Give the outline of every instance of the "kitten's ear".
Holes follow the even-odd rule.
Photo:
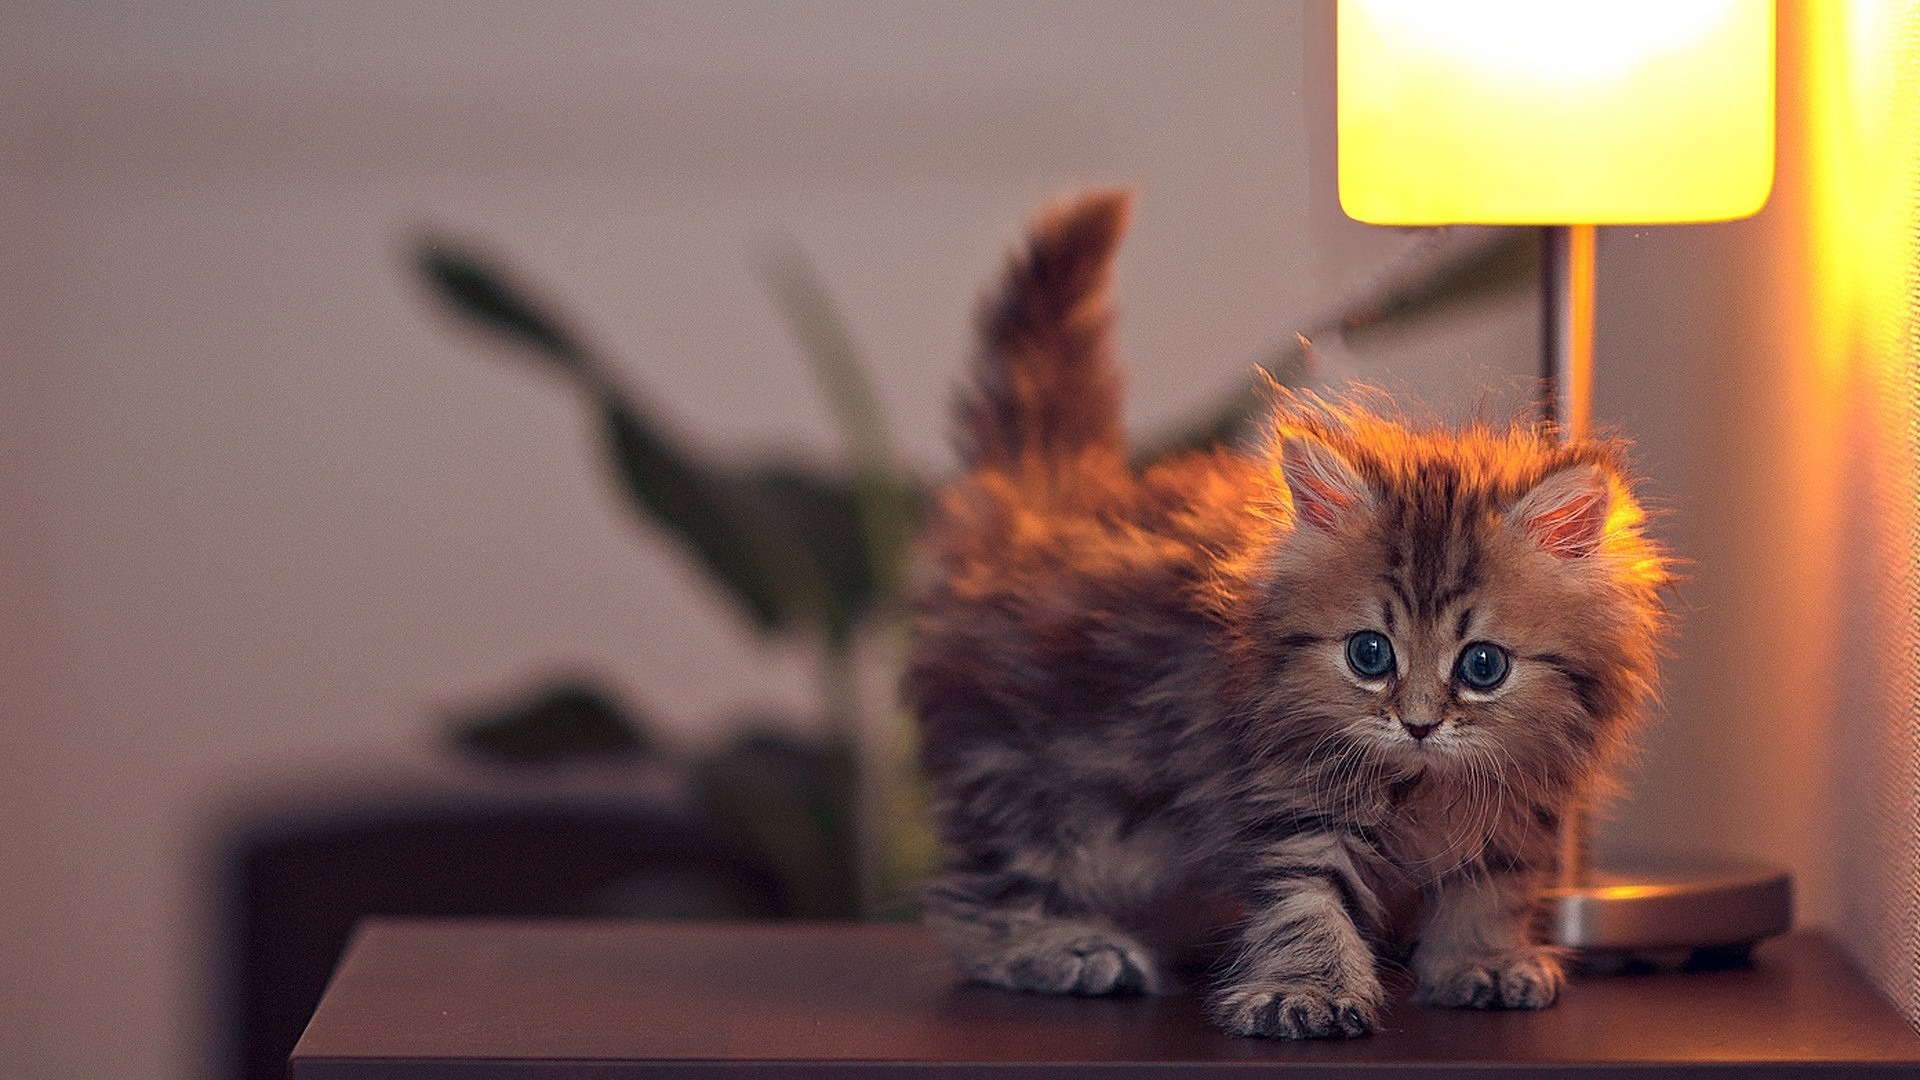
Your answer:
[[[1308,435],[1292,434],[1283,437],[1280,450],[1280,469],[1291,495],[1296,521],[1324,530],[1331,530],[1350,512],[1373,505],[1374,495],[1368,485],[1338,452],[1319,439]]]
[[[1563,558],[1583,558],[1597,551],[1604,537],[1612,498],[1609,476],[1597,465],[1585,464],[1565,468],[1549,475],[1518,501],[1507,515],[1507,522],[1530,537],[1548,552]]]

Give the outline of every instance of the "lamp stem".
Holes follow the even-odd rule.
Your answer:
[[[1744,955],[1754,942],[1785,932],[1792,924],[1792,886],[1789,874],[1763,865],[1695,860],[1639,861],[1625,871],[1618,865],[1596,868],[1590,858],[1591,803],[1578,797],[1565,808],[1561,825],[1558,880],[1551,905],[1546,908],[1547,938],[1605,971],[1607,962],[1650,950],[1709,949],[1722,957]],[[1543,417],[1559,440],[1579,439],[1590,433],[1595,293],[1595,226],[1550,226],[1543,230]]]
[[[1556,225],[1543,228],[1543,417],[1562,441],[1583,437],[1591,431],[1591,411],[1596,233],[1594,225]],[[1576,801],[1568,807],[1562,822],[1558,886],[1575,889],[1586,884],[1591,824],[1584,801]]]
[[[1543,228],[1544,295],[1543,300],[1543,374],[1548,421],[1553,423],[1562,439],[1583,438],[1591,429],[1591,404],[1594,309],[1596,226],[1590,225],[1557,225]]]

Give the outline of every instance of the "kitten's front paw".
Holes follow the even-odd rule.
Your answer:
[[[1563,982],[1561,964],[1552,956],[1541,951],[1475,960],[1423,973],[1417,999],[1438,1006],[1486,1009],[1537,1009],[1547,1007],[1555,1001]]]
[[[1102,995],[1116,993],[1160,993],[1163,989],[1162,980],[1151,956],[1142,947],[1122,936],[1094,932],[1065,936],[1046,935],[1018,943],[1007,952],[975,967],[972,973],[978,979],[1015,989],[1056,994]]]
[[[1211,1005],[1212,1016],[1221,1027],[1234,1035],[1292,1039],[1315,1038],[1350,1038],[1368,1034],[1376,1026],[1378,986],[1363,988],[1358,993],[1305,981],[1234,986],[1217,994]]]

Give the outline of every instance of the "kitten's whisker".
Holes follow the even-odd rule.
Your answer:
[[[1470,747],[1467,756],[1473,763],[1474,786],[1477,792],[1484,786],[1485,796],[1474,800],[1473,828],[1463,839],[1463,843],[1472,843],[1476,834],[1479,839],[1473,850],[1462,858],[1460,865],[1468,865],[1479,860],[1491,844],[1493,827],[1497,824],[1498,803],[1498,780],[1491,757],[1483,748]]]
[[[1494,833],[1499,824],[1501,771],[1494,755],[1498,754],[1512,764],[1511,754],[1504,747],[1496,743],[1485,746],[1477,746],[1473,748],[1483,761],[1488,788],[1483,822],[1476,829],[1481,835],[1480,845],[1465,862],[1472,862],[1481,859],[1492,844]]]

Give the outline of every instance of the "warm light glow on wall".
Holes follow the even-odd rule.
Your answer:
[[[1809,157],[1810,223],[1818,257],[1811,283],[1825,335],[1815,358],[1835,375],[1853,358],[1882,366],[1900,363],[1899,330],[1888,324],[1906,319],[1912,279],[1915,183],[1915,141],[1920,132],[1920,101],[1914,100],[1916,57],[1902,55],[1898,46],[1916,18],[1908,0],[1851,0],[1814,7],[1808,25],[1809,94],[1814,140]]]
[[[1773,179],[1774,11],[1769,0],[1341,0],[1338,9],[1337,79],[1340,199],[1349,216],[1377,224],[1501,223],[1514,224],[1593,224],[1723,220],[1750,215],[1764,204]]]
[[[1826,424],[1825,482],[1841,493],[1841,624],[1829,632],[1842,662],[1854,656],[1853,643],[1868,642],[1878,660],[1842,678],[1835,731],[1822,734],[1842,751],[1835,851],[1844,885],[1841,930],[1854,955],[1915,1024],[1920,1025],[1920,138],[1920,8],[1910,0],[1802,0],[1804,87],[1804,207],[1808,250],[1782,272],[1789,287],[1805,292],[1807,343],[1792,389],[1804,408],[1819,408],[1835,387],[1843,397]]]

